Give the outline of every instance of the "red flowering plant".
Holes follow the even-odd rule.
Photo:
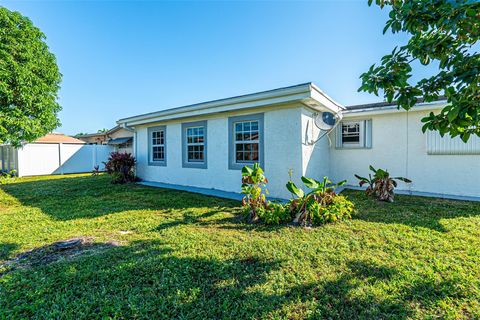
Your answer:
[[[112,152],[109,157],[108,160],[105,164],[105,168],[106,172],[112,176],[112,183],[121,184],[135,181],[136,179],[134,171],[136,160],[130,153]]]

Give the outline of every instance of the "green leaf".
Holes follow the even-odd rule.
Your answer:
[[[304,197],[304,192],[303,190],[298,188],[292,181],[289,181],[286,185],[287,188],[291,193],[296,195],[297,197],[302,198]]]
[[[453,108],[448,112],[447,117],[449,121],[449,122],[453,122],[457,117],[459,113],[459,108],[457,107],[458,108]]]
[[[460,137],[464,143],[468,142],[469,139],[471,134],[469,133],[471,132],[465,132],[461,134],[460,133]]]
[[[304,183],[306,187],[311,189],[315,189],[319,188],[320,184],[319,182],[314,179],[305,177],[306,176],[302,176],[301,179],[303,183]]]
[[[247,176],[252,175],[253,171],[253,169],[248,166],[244,166],[242,169],[242,176]]]

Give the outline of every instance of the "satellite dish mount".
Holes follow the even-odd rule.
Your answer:
[[[321,130],[320,136],[315,140],[311,141],[307,144],[312,145],[316,143],[335,128],[340,122],[343,117],[341,113],[335,113],[328,111],[316,113],[313,116],[315,126]]]

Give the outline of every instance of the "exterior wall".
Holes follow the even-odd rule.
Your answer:
[[[74,173],[88,172],[92,171],[95,165],[99,165],[100,170],[104,169],[103,161],[107,161],[109,155],[112,150],[111,146],[101,145],[67,144],[60,144],[56,143],[48,144],[27,144],[18,150],[18,176],[29,176],[55,174]]]
[[[250,114],[264,112],[264,143],[265,171],[269,180],[268,189],[271,197],[286,198],[290,195],[284,186],[289,178],[288,174],[289,168],[298,173],[302,172],[301,117],[301,106],[291,106],[258,110],[252,110],[248,112],[206,116],[168,122],[156,123],[146,126],[136,127],[136,141],[137,175],[144,180],[173,184],[217,189],[227,191],[240,192],[241,184],[241,170],[229,170],[228,117]],[[181,128],[183,122],[199,121],[207,119],[207,168],[182,168],[182,139]],[[148,166],[148,128],[159,125],[166,125],[166,166]]]
[[[108,135],[109,139],[124,138],[129,137],[133,137],[134,133],[131,131],[124,128],[120,128],[111,134]],[[132,142],[127,144],[119,145],[120,146],[115,146],[115,151],[121,152],[124,153],[129,153],[133,154],[133,146]]]
[[[394,176],[403,176],[411,179],[414,183],[408,184],[400,182],[398,188],[404,190],[466,196],[480,196],[480,188],[478,184],[480,180],[480,155],[427,155],[426,137],[421,130],[422,124],[419,120],[431,111],[425,110],[395,112],[363,117],[359,115],[354,116],[346,115],[345,119],[372,119],[372,149],[336,149],[334,144],[330,150],[331,175],[335,181],[347,179],[349,185],[357,185],[357,179],[352,175],[357,174],[365,176],[369,173],[368,168],[370,164],[377,168],[387,169]],[[334,133],[330,135],[335,139]]]
[[[320,180],[325,176],[330,176],[329,136],[324,136],[312,146],[311,142],[318,140],[322,131],[316,127],[314,123],[314,112],[313,112],[303,107],[301,116],[302,118],[302,170],[301,175]]]

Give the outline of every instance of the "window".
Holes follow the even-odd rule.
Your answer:
[[[166,126],[159,126],[155,127],[148,128],[149,146],[149,165],[159,165],[166,166]]]
[[[342,123],[342,143],[343,145],[348,144],[359,144],[361,140],[360,139],[360,123],[358,122],[353,122],[349,123]]]
[[[202,168],[207,168],[207,121],[196,121],[198,122],[182,123],[182,151],[183,167]]]
[[[229,169],[240,169],[244,166],[249,164],[258,163],[263,167],[264,166],[263,151],[263,114],[256,114],[252,115],[233,117],[229,118],[229,141],[230,145],[229,160]]]
[[[372,148],[372,120],[360,120],[358,121],[345,121],[341,122],[336,131],[336,148]]]
[[[257,119],[252,121],[242,121],[234,123],[235,157],[235,161],[238,163],[254,163],[259,161],[259,124]]]

